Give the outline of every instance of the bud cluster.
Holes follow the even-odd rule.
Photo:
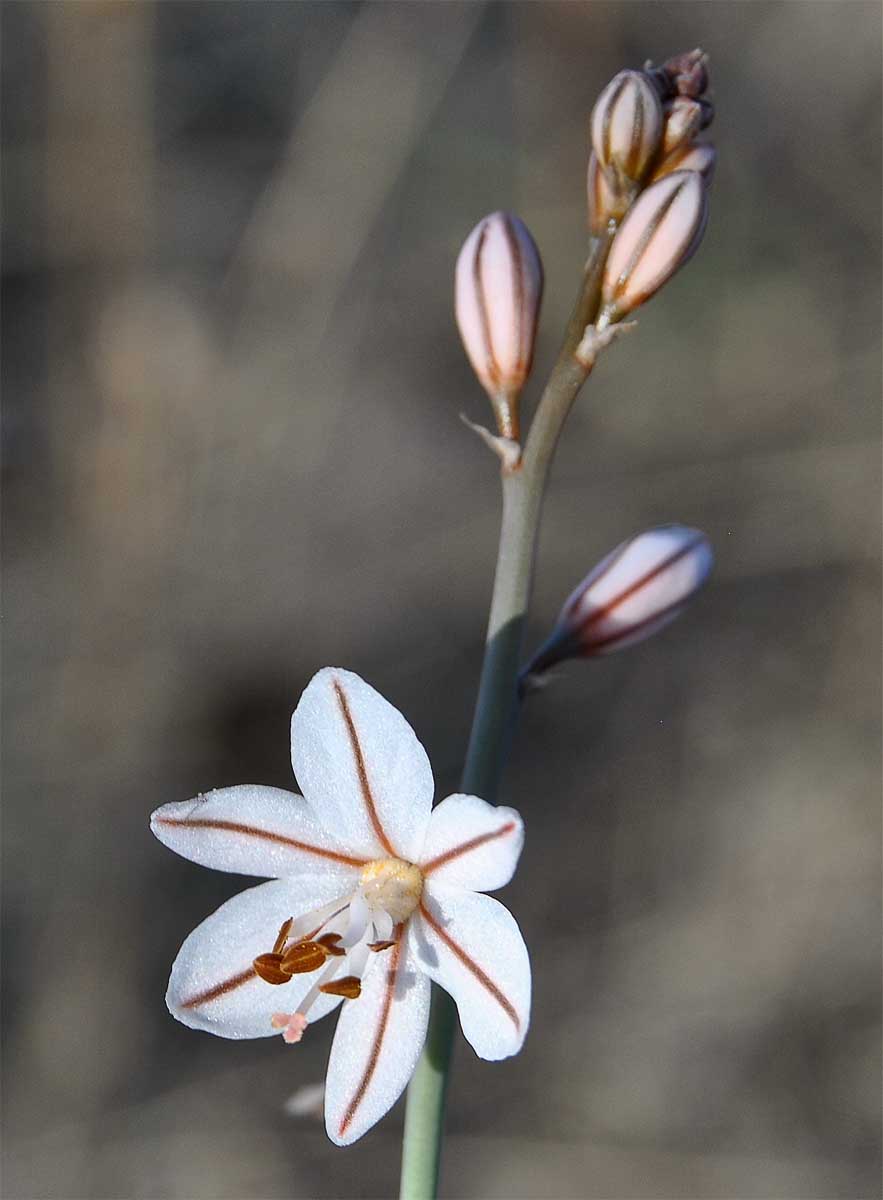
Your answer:
[[[708,215],[708,190],[717,157],[713,145],[698,139],[713,119],[713,108],[706,94],[709,82],[706,54],[698,49],[671,58],[660,66],[619,72],[602,91],[591,113],[587,186],[590,232],[597,238],[610,238],[593,328],[600,335],[650,298],[692,255],[703,235]],[[468,358],[493,407],[499,438],[487,435],[506,465],[517,465],[520,456],[519,397],[531,368],[543,285],[543,271],[539,253],[526,224],[510,213],[496,212],[484,217],[465,240],[456,265],[455,306],[457,323]]]
[[[590,125],[591,147],[587,179],[589,226],[593,235],[614,234],[602,287],[602,310],[598,322],[599,329],[623,318],[656,292],[693,253],[704,231],[708,208],[707,187],[713,175],[716,153],[712,145],[697,139],[713,120],[713,107],[705,95],[708,84],[707,60],[702,51],[696,50],[672,58],[657,69],[648,64],[643,71],[623,70],[604,89],[594,107]]]

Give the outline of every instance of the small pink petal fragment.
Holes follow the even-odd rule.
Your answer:
[[[271,1024],[274,1029],[280,1030],[285,1028],[288,1024],[292,1014],[280,1013],[274,1013],[271,1018]]]

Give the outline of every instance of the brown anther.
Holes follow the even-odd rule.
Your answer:
[[[347,976],[321,985],[318,990],[326,994],[341,996],[348,999],[357,999],[361,993],[361,982],[357,976]]]
[[[282,953],[290,930],[294,919],[290,917],[281,927],[278,935],[273,947],[273,953],[278,955]]]
[[[290,982],[290,973],[282,969],[282,956],[277,952],[261,954],[253,960],[253,967],[256,974],[266,982],[276,986]]]
[[[301,941],[291,946],[281,958],[281,967],[288,975],[312,972],[319,969],[324,963],[327,956],[327,951],[325,947],[310,941]]]
[[[383,940],[368,944],[368,949],[375,952],[381,952],[391,948],[396,944],[395,941],[389,940]]]
[[[327,955],[338,957],[345,956],[346,950],[336,944],[341,940],[341,935],[337,933],[328,933],[316,939],[316,943],[324,949]]]

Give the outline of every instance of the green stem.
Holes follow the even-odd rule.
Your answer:
[[[523,627],[527,616],[542,502],[551,461],[563,424],[590,369],[574,358],[574,351],[598,307],[601,274],[613,232],[593,240],[581,288],[560,352],[538,406],[518,467],[502,473],[502,522],[486,644],[475,712],[461,785],[463,791],[494,801],[508,751],[515,709]],[[455,1026],[455,1005],[449,994],[434,986],[426,1045],[408,1089],[402,1160],[400,1200],[434,1200],[437,1190],[446,1091]]]

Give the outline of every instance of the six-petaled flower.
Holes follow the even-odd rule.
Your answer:
[[[167,996],[170,1012],[189,1026],[236,1039],[281,1033],[286,1042],[298,1042],[307,1026],[343,1003],[329,1061],[325,1101],[326,1129],[334,1143],[349,1144],[364,1134],[397,1100],[413,1072],[425,1038],[431,979],[450,992],[457,1004],[464,1035],[482,1059],[502,1059],[519,1051],[529,1022],[531,980],[527,951],[515,920],[499,902],[482,893],[502,887],[513,875],[523,841],[522,820],[514,810],[491,805],[474,796],[454,794],[432,809],[434,781],[426,754],[404,717],[356,674],[328,667],[311,680],[292,717],[292,764],[304,796],[252,784],[217,790],[190,802],[167,804],[152,814],[152,830],[165,845],[193,861],[222,870],[269,877],[270,881],[235,896],[201,924],[184,943],[173,966]]]

